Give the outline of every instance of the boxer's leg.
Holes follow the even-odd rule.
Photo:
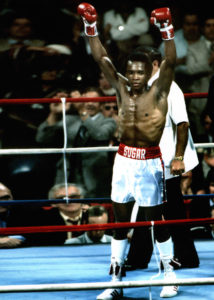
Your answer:
[[[112,281],[121,281],[123,276],[125,276],[124,263],[125,256],[128,243],[127,235],[128,229],[121,228],[114,231],[114,233],[111,244],[111,264],[109,273],[112,277]],[[128,222],[130,221],[132,209],[133,209],[134,201],[126,203],[119,203],[113,202],[114,213],[116,222]],[[119,289],[106,289],[104,292],[97,296],[97,300],[105,300],[114,299],[122,297],[123,293],[122,289],[118,288]]]
[[[155,226],[154,231],[154,235],[156,242],[157,247],[159,251],[161,261],[162,261],[164,269],[164,279],[167,280],[172,280],[176,278],[176,276],[172,264],[171,266],[171,261],[173,257],[173,247],[172,240],[169,233],[168,228],[165,226]],[[154,221],[158,220],[162,220],[163,210],[163,205],[157,205],[159,206],[148,207],[144,207],[146,219],[149,221],[153,220]],[[167,298],[172,297],[177,295],[178,287],[176,286],[164,286],[160,294],[160,297]]]

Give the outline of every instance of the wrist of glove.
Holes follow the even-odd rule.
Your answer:
[[[96,21],[92,23],[90,23],[84,18],[83,18],[85,33],[86,36],[97,36],[98,34],[97,28]]]
[[[169,25],[169,26],[162,28],[160,28],[161,36],[162,36],[162,40],[170,40],[174,39],[174,28],[172,24]]]

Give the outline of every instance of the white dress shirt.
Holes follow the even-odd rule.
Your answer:
[[[119,13],[115,13],[115,11],[114,10],[110,10],[104,13],[103,19],[104,27],[108,24],[111,24],[110,34],[112,39],[117,41],[121,41],[129,39],[135,36],[139,36],[143,34],[148,32],[149,28],[149,19],[146,12],[143,8],[139,7],[136,7],[133,13],[129,15],[126,21],[125,21]]]
[[[165,178],[169,179],[175,176],[170,173],[170,165],[172,160],[175,155],[177,140],[177,125],[182,122],[189,122],[186,107],[183,93],[176,83],[173,80],[168,97],[168,109],[165,126],[161,139],[160,144],[161,151],[165,166]],[[199,163],[196,150],[193,142],[192,137],[190,130],[188,132],[188,140],[184,155],[185,172],[193,169]],[[147,85],[151,86],[153,82],[157,79],[159,75],[159,70],[155,75],[151,77]]]

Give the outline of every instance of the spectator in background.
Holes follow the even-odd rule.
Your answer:
[[[214,74],[213,74],[210,80],[209,85],[208,94],[206,110],[208,112],[209,116],[213,123],[214,121]]]
[[[39,48],[45,46],[45,41],[42,39],[38,39],[35,37],[34,26],[31,17],[26,13],[12,13],[5,17],[5,36],[0,41],[0,60],[1,68],[0,79],[2,83],[0,93],[1,96],[7,98],[11,95],[14,89],[20,86],[25,86],[25,90],[29,85],[22,85],[22,83],[26,70],[29,66],[29,60],[32,60],[30,51],[24,51],[32,47]]]
[[[197,93],[208,92],[210,80],[212,75],[214,71],[214,15],[212,14],[210,15],[206,15],[203,19],[202,31],[203,33],[203,38],[192,44],[188,48],[187,56],[186,60],[187,72],[192,78],[192,82],[189,82],[189,92]],[[188,101],[188,112],[191,124],[194,125],[196,134],[199,135],[204,133],[204,129],[201,120],[201,115],[206,107],[207,99],[193,98]]]
[[[85,147],[108,146],[113,137],[116,130],[116,123],[114,119],[110,117],[106,118],[101,111],[101,104],[98,102],[91,102],[93,101],[82,104],[79,108],[79,114],[81,118],[81,125],[80,127],[74,143],[75,147]],[[110,194],[111,185],[112,163],[107,152],[98,152],[96,153],[81,153],[76,155],[76,161],[77,173],[79,178],[78,181],[82,182],[87,191],[87,197],[108,197]],[[95,87],[89,87],[84,90],[81,96],[88,97],[99,97],[103,95],[100,89]]]
[[[211,144],[214,140],[214,133],[213,129],[214,129],[212,118],[211,120],[209,111],[205,110],[204,110],[201,115],[201,123],[203,126],[203,134],[198,136],[197,140],[199,141],[197,142],[205,143],[210,142]]]
[[[51,93],[55,92],[65,84],[64,75],[65,62],[70,55],[64,53],[68,49],[58,45],[50,45],[46,47],[34,47],[32,51],[28,46],[22,47],[17,55],[14,59],[10,57],[5,58],[3,54],[0,54],[0,58],[2,70],[0,77],[2,76],[0,92],[3,98],[38,98],[49,97]],[[22,105],[15,104],[11,105],[5,105],[3,109],[4,115],[3,130],[2,139],[3,147],[10,148],[14,147],[21,148],[32,148],[36,147],[35,137],[38,125],[45,120],[48,114],[48,104],[36,103],[31,105],[30,104]]]
[[[213,173],[214,167],[214,153],[213,149],[209,148],[208,149],[204,149],[202,159],[199,164],[193,171],[192,185],[192,189],[194,194],[204,194],[209,193],[208,182],[211,181],[209,175]],[[196,198],[191,201],[190,207],[191,217],[194,218],[205,218],[209,216],[209,199],[205,198]]]
[[[214,169],[214,149],[210,148],[206,149],[204,149],[204,154],[202,162],[201,160],[201,165],[203,173],[203,177],[206,178],[207,178],[208,174],[210,170]]]
[[[206,178],[206,192],[207,194],[211,194],[214,195],[214,168],[212,169],[208,172],[208,174]],[[214,206],[214,196],[213,196],[209,199],[210,201],[209,203],[211,208],[212,207]]]
[[[47,148],[58,148],[63,147],[64,143],[64,132],[62,116],[63,116],[63,107],[62,103],[51,103],[49,106],[49,113],[45,121],[41,123],[38,127],[37,133],[35,138],[39,146]],[[81,120],[77,108],[74,103],[67,102],[65,105],[66,119],[67,141],[67,147],[73,147],[76,136],[81,125]],[[63,159],[61,155],[56,155],[53,162],[50,165],[51,169],[54,168],[52,172],[53,179],[53,183],[60,183],[64,181],[64,163]],[[73,154],[66,154],[67,171],[70,175],[70,180],[73,181],[75,180],[75,172],[73,158]],[[71,92],[73,97],[80,97],[80,91],[76,89],[76,93]],[[62,96],[68,95],[65,91]],[[53,95],[53,97],[60,96],[57,94]]]
[[[119,141],[118,122],[118,109],[116,99],[115,97],[115,101],[109,102],[104,102],[101,106],[101,110],[104,116],[106,117],[110,117],[114,119],[117,125],[117,128],[114,134],[114,136],[111,142],[109,143],[112,145],[119,145]],[[111,85],[105,76],[103,72],[101,72],[100,75],[99,82],[99,86],[105,96],[116,96],[116,92],[114,88]]]
[[[38,46],[36,47],[44,46],[45,42],[43,39],[40,39],[36,37],[35,27],[31,18],[29,15],[18,13],[11,13],[10,15],[9,13],[7,20],[5,20],[5,37],[0,39],[0,51],[5,51],[13,49],[15,51],[16,48],[24,45],[27,46]]]
[[[51,187],[48,194],[48,199],[69,199],[69,203],[65,203],[51,204],[52,208],[47,210],[40,209],[32,216],[28,226],[43,226],[66,225],[81,225],[87,223],[87,212],[82,210],[82,203],[71,203],[71,199],[77,199],[84,198],[85,192],[84,188],[78,184],[72,183],[68,183],[67,186],[63,183],[60,184],[57,184]],[[27,235],[26,238],[29,245],[61,245],[65,243],[68,238],[79,236],[83,232],[60,232],[56,233],[43,233]]]
[[[210,117],[210,113],[206,108],[202,113],[200,118],[203,130],[203,133],[201,134],[196,134],[196,136],[194,140],[197,143],[213,143],[214,141],[214,132],[213,130],[214,128],[212,119]],[[198,156],[200,161],[202,161],[204,154],[204,148],[199,148],[198,146],[197,150]],[[201,99],[202,101],[204,100],[202,99]]]
[[[108,102],[102,103],[101,107],[101,111],[103,115],[107,118],[113,118],[115,121],[117,125],[117,127],[112,138],[112,139],[109,144],[113,146],[115,145],[119,145],[119,137],[118,124],[119,120],[118,111],[117,102],[115,101],[111,102]]]
[[[78,111],[78,115],[71,114],[66,117],[68,142],[68,147],[83,147],[108,146],[110,141],[112,138],[116,129],[116,122],[111,118],[105,118],[101,111],[101,106],[99,102],[89,102],[76,105]],[[102,152],[92,153],[88,152],[79,154],[67,155],[68,177],[70,181],[76,180],[74,181],[80,183],[87,189],[87,197],[96,197],[109,196],[110,192],[110,187],[112,166],[107,152]],[[50,113],[46,121],[39,126],[36,138],[38,143],[41,143],[45,146],[54,147],[63,145],[63,126],[62,121],[58,119],[62,116],[58,108],[56,112],[56,105],[52,105]],[[56,171],[55,183],[62,182],[64,177],[63,159],[61,159],[57,162]],[[99,88],[95,87],[90,87],[84,90],[81,96],[88,97],[98,97],[103,95]]]
[[[183,92],[189,92],[189,85],[192,77],[187,74],[187,68],[186,61],[188,49],[189,45],[191,45],[202,39],[200,29],[200,24],[198,11],[192,8],[190,10],[189,8],[186,10],[184,10],[182,20],[182,28],[175,31],[175,39],[174,39],[176,47],[177,59],[175,73],[175,81],[180,87]],[[162,42],[159,49],[162,55],[164,55],[164,45]]]
[[[205,218],[214,217],[213,209],[214,207],[214,197],[212,196],[209,198],[198,198],[192,199],[191,203],[190,204],[190,209],[191,217],[194,218]],[[202,225],[200,226],[196,226],[191,228],[192,233],[193,237],[198,239],[201,238],[209,238],[213,236],[213,226],[211,225]],[[212,168],[208,173],[205,179],[205,187],[204,194],[214,194],[214,168]]]
[[[110,243],[112,238],[110,235],[105,234],[105,230],[90,230],[79,236],[75,238],[68,239],[65,243],[66,244],[83,244],[102,243]],[[97,205],[89,208],[87,212],[88,214],[88,224],[103,224],[108,223],[108,212],[103,206]]]
[[[1,228],[17,226],[19,225],[21,220],[19,220],[23,217],[20,215],[18,210],[16,211],[7,206],[0,206],[0,226]],[[11,235],[9,236],[3,235],[1,236],[0,237],[0,248],[13,248],[20,247],[25,242],[25,238],[23,236],[19,235]],[[11,190],[6,186],[2,183],[0,181],[0,204],[1,202],[2,201],[13,200],[13,196]]]
[[[132,2],[128,0],[115,1],[112,9],[105,12],[103,16],[103,32],[105,43],[105,45],[116,64],[116,67],[121,67],[120,64],[125,56],[140,43],[141,43],[140,38],[143,44],[147,44],[152,45],[154,44],[152,37],[149,33],[150,25],[148,16],[146,10],[138,6],[134,6]]]

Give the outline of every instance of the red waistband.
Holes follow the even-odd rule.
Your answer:
[[[118,154],[120,154],[122,156],[133,159],[142,160],[151,159],[161,157],[161,153],[160,148],[159,146],[143,148],[133,147],[122,144],[119,145]]]

